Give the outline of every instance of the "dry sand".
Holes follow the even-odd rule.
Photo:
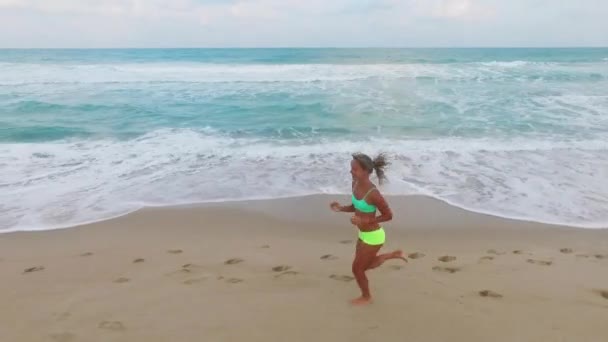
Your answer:
[[[608,341],[608,230],[578,229],[507,220],[468,212],[425,197],[390,198],[396,220],[386,225],[388,240],[384,250],[399,248],[412,255],[408,264],[394,260],[369,273],[375,303],[366,307],[351,307],[348,301],[359,293],[350,273],[356,231],[345,214],[331,213],[327,207],[333,196],[312,196],[292,199],[218,204],[195,208],[146,209],[121,218],[80,227],[51,231],[0,234],[0,342],[62,341],[291,341],[494,341]]]

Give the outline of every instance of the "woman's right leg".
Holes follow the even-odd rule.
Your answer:
[[[356,254],[352,266],[352,271],[354,276],[361,291],[361,297],[355,299],[351,302],[357,305],[368,304],[371,300],[371,294],[369,288],[369,283],[365,273],[375,258],[381,246],[381,245],[374,246],[365,244],[360,240],[357,241]]]

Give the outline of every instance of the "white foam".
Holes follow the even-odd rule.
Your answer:
[[[512,62],[497,62],[450,64],[364,64],[358,65],[338,64],[231,64],[176,63],[108,64],[48,64],[0,63],[0,85],[38,84],[43,83],[124,83],[149,82],[186,82],[207,83],[230,82],[303,82],[326,81],[344,81],[374,78],[428,78],[446,80],[502,78],[521,77],[517,73],[513,75],[514,69],[521,68],[523,72],[535,72],[541,75],[559,72],[586,75],[591,72],[608,78],[608,70],[605,63],[591,63],[582,65],[516,61]]]
[[[581,141],[521,140],[499,141],[490,139],[394,140],[374,138],[363,141],[323,140],[276,141],[260,139],[236,139],[209,132],[197,132],[190,130],[160,130],[132,140],[69,141],[39,144],[0,144],[0,170],[3,176],[0,186],[0,230],[44,229],[73,225],[117,216],[145,206],[158,206],[215,201],[286,197],[322,193],[347,193],[349,189],[349,161],[351,152],[362,151],[373,154],[384,150],[394,157],[388,176],[392,180],[383,190],[390,194],[428,194],[469,209],[510,217],[588,227],[605,227],[608,219],[608,137]]]
[[[483,62],[479,62],[479,66],[480,65],[495,67],[499,67],[514,68],[527,66],[544,65],[552,65],[554,66],[558,64],[556,63],[539,62],[527,61],[517,60],[515,61],[499,61]]]

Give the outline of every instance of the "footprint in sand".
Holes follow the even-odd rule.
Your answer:
[[[562,248],[561,247],[560,252],[564,254],[569,254],[573,253],[573,250],[570,248]]]
[[[133,259],[133,263],[142,263],[146,260],[142,258],[138,258],[134,260]]]
[[[259,248],[267,249],[270,248],[270,245],[264,245]]]
[[[608,299],[608,290],[595,290],[595,292],[605,299]]]
[[[192,270],[188,268],[181,268],[181,269],[168,273],[167,275],[182,274],[187,274],[192,272]]]
[[[285,265],[280,265],[272,268],[272,271],[277,272],[283,272],[291,269],[291,266]]]
[[[187,285],[191,285],[202,282],[208,278],[204,277],[202,278],[188,279],[182,282],[183,284]]]
[[[389,268],[393,270],[400,270],[404,267],[400,265],[390,265]]]
[[[604,254],[596,254],[593,256],[597,259],[608,259],[608,255]]]
[[[116,279],[112,282],[121,284],[123,283],[126,283],[130,281],[130,279],[125,277],[121,277]]]
[[[286,271],[284,272],[283,272],[277,275],[275,275],[275,278],[280,278],[284,276],[293,275],[291,276],[299,274],[298,272],[294,271]]]
[[[170,276],[176,274],[188,274],[193,272],[201,268],[202,267],[194,264],[189,263],[187,264],[182,265],[181,269],[171,272],[166,275]]]
[[[439,261],[444,262],[451,262],[456,260],[456,257],[452,256],[449,256],[445,255],[447,256],[442,256],[438,258]]]
[[[326,254],[328,255],[324,255],[319,258],[322,260],[334,260],[338,259],[337,257],[330,254]]]
[[[98,328],[111,331],[117,331],[117,332],[121,331],[125,331],[126,329],[125,325],[120,321],[103,321],[99,323]]]
[[[484,256],[479,259],[481,261],[491,261],[495,259],[493,256]]]
[[[79,255],[82,257],[86,257],[91,256],[94,254],[91,252],[86,252]]]
[[[245,260],[238,258],[234,258],[227,260],[223,263],[227,265],[232,265],[240,263],[241,263]]]
[[[483,290],[478,292],[479,296],[483,297],[492,298],[501,298],[504,297],[500,294],[496,292],[489,290]]]
[[[239,283],[244,282],[244,280],[239,278],[229,278],[225,280],[226,282],[231,284],[235,284]]]
[[[433,271],[449,273],[455,273],[461,270],[460,268],[456,267],[448,267],[438,266],[434,266],[432,269]]]
[[[518,255],[524,254],[523,253],[523,251],[519,250],[515,250],[511,253]]]
[[[581,258],[589,258],[590,256],[586,254],[577,254],[576,257]]]
[[[181,271],[189,273],[189,272],[193,272],[201,269],[202,267],[202,266],[190,263],[189,263],[182,265]]]
[[[54,317],[56,321],[63,321],[71,317],[71,313],[69,312],[61,312],[59,313],[54,313],[53,316]]]
[[[488,251],[487,249],[487,254],[500,255],[506,254],[504,252],[500,252],[493,249],[489,249]]]
[[[183,250],[179,249],[175,249],[171,250],[168,250],[167,253],[172,254],[179,254],[183,253]]]
[[[335,280],[345,282],[349,282],[355,279],[354,278],[354,277],[346,275],[339,275],[333,274],[329,276],[329,278]]]
[[[342,244],[349,244],[353,243],[353,240],[343,240],[339,242]]]
[[[531,259],[527,259],[527,262],[533,264],[545,266],[549,266],[553,264],[553,262],[551,261],[539,260]]]
[[[53,341],[62,342],[69,342],[74,340],[75,336],[74,334],[67,332],[62,332],[60,333],[55,333],[50,335],[50,336]]]
[[[45,267],[43,266],[37,266],[35,267],[31,267],[24,270],[23,273],[29,273],[41,271],[45,270]]]
[[[416,252],[408,254],[408,258],[413,259],[419,259],[425,257],[425,254],[419,252]]]

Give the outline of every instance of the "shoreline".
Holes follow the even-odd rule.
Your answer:
[[[346,194],[307,194],[281,197],[231,200],[222,200],[202,202],[185,203],[168,205],[145,205],[131,211],[96,220],[85,221],[81,223],[51,226],[43,228],[11,229],[0,231],[0,235],[24,232],[40,232],[70,229],[98,224],[118,219],[144,211],[152,210],[179,209],[187,208],[191,209],[215,207],[238,207],[250,205],[257,207],[264,208],[266,203],[285,201],[290,201],[305,200],[309,198],[317,198],[328,203],[333,200],[344,201],[348,195]],[[476,210],[455,204],[447,200],[441,199],[433,196],[421,194],[413,194],[411,195],[385,195],[389,203],[396,202],[403,205],[403,202],[416,203],[422,202],[436,204],[444,207],[448,210],[457,210],[473,215],[477,215],[502,220],[512,221],[517,224],[521,223],[532,224],[564,228],[590,230],[597,230],[608,229],[608,224],[578,225],[564,223],[548,222],[519,217],[515,217],[488,212],[481,210]]]

